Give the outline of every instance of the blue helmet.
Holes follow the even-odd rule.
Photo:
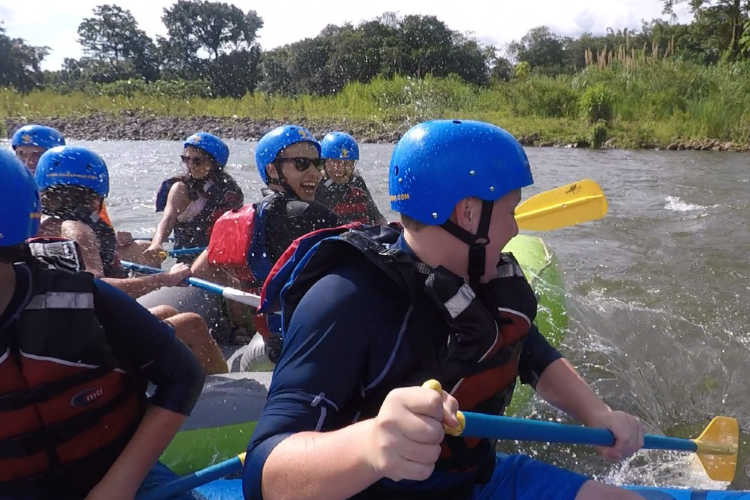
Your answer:
[[[0,199],[3,205],[3,215],[0,219],[0,247],[4,247],[16,245],[35,235],[39,227],[40,219],[40,203],[37,188],[32,175],[24,165],[13,155],[8,151],[0,150]]]
[[[259,141],[256,147],[255,154],[256,165],[260,176],[264,183],[268,183],[266,172],[266,166],[274,161],[279,152],[290,145],[301,142],[309,142],[315,146],[320,155],[321,146],[307,128],[295,125],[284,125],[276,128],[265,134]]]
[[[65,145],[65,141],[61,133],[55,129],[47,126],[33,124],[29,124],[20,128],[13,134],[11,143],[14,150],[19,146],[37,146],[46,150],[56,146]]]
[[[70,185],[88,188],[101,197],[107,197],[109,190],[109,178],[106,164],[97,154],[85,148],[77,146],[59,146],[46,151],[40,158],[35,173],[35,178],[40,191],[56,185]]]
[[[220,139],[215,135],[205,132],[196,132],[187,138],[183,145],[185,147],[190,146],[200,149],[209,155],[216,163],[220,169],[226,165],[229,154],[228,146]]]
[[[359,160],[359,149],[357,143],[353,137],[345,132],[334,131],[329,133],[320,141],[321,151],[321,157],[325,159],[354,160]]]
[[[437,120],[421,123],[411,128],[401,138],[393,150],[389,167],[389,194],[392,209],[427,225],[440,225],[447,221],[457,202],[466,197],[474,197],[487,201],[494,201],[511,191],[532,184],[533,180],[526,154],[518,141],[506,131],[494,125],[478,121],[448,120]]]

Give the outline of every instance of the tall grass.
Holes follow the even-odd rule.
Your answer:
[[[117,113],[125,111],[165,116],[208,116],[259,119],[297,119],[386,123],[412,123],[431,118],[456,117],[487,120],[499,124],[518,136],[533,134],[540,141],[568,142],[589,136],[591,126],[584,110],[592,108],[582,101],[589,88],[605,89],[611,112],[608,135],[617,145],[625,147],[660,146],[675,140],[714,139],[747,145],[750,138],[750,62],[712,66],[703,66],[662,57],[649,57],[644,50],[640,52],[608,54],[605,65],[596,61],[577,74],[553,77],[534,75],[481,88],[464,83],[458,77],[413,79],[404,77],[377,78],[366,84],[350,83],[335,95],[286,97],[255,92],[238,99],[227,98],[189,97],[163,91],[167,86],[157,89],[144,85],[95,87],[86,92],[76,91],[64,94],[41,90],[24,95],[9,89],[0,89],[0,115],[7,117],[21,117],[28,120],[57,116],[84,116],[94,113]],[[122,87],[128,90],[118,94],[114,91]]]

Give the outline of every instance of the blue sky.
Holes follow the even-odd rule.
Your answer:
[[[471,35],[481,42],[502,48],[511,41],[519,39],[533,27],[545,25],[562,34],[575,35],[588,31],[597,34],[603,33],[609,27],[616,29],[641,27],[641,21],[661,17],[662,4],[660,0],[492,0],[380,0],[376,2],[363,2],[356,0],[286,0],[260,2],[238,1],[231,2],[245,11],[252,8],[263,18],[265,26],[259,33],[259,42],[265,50],[316,35],[328,24],[358,23],[372,19],[387,11],[392,11],[402,15],[414,14],[435,15],[454,30]],[[81,57],[81,48],[77,41],[77,27],[83,18],[91,16],[93,7],[103,3],[115,3],[131,11],[142,29],[153,38],[166,33],[160,18],[164,8],[173,4],[174,0],[142,0],[132,1],[102,0],[37,0],[33,2],[0,0],[0,16],[8,36],[24,38],[30,45],[46,45],[52,50],[43,63],[43,69],[58,69],[65,57]],[[678,16],[683,21],[690,18],[687,8],[682,5]]]

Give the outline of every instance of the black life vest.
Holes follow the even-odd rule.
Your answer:
[[[471,345],[465,342],[457,349],[462,332],[455,332],[439,319],[441,313],[436,304],[431,303],[424,292],[425,282],[435,270],[418,261],[413,255],[393,246],[400,236],[399,228],[387,226],[359,226],[352,228],[344,227],[312,233],[295,242],[275,266],[261,293],[261,311],[270,312],[280,308],[284,319],[283,330],[287,328],[294,309],[313,284],[333,268],[352,258],[363,260],[362,265],[371,264],[392,282],[394,297],[403,297],[410,305],[401,328],[408,333],[405,338],[418,362],[399,381],[399,386],[418,385],[430,378],[435,378],[459,400],[460,409],[501,415],[510,400],[515,384],[521,352],[533,318],[510,307],[499,307],[494,313],[496,325],[486,330],[496,332],[495,338],[476,339]],[[494,441],[446,436],[439,466],[454,470],[476,470],[477,480],[486,481],[494,463]],[[360,397],[360,418],[375,417],[387,393],[397,386],[385,384],[367,388]],[[520,274],[520,268],[510,255],[509,260]],[[519,276],[513,270],[513,279]]]
[[[157,195],[156,212],[162,211],[166,205],[167,195],[173,184],[179,181],[187,183],[190,200],[194,202],[200,198],[204,199],[205,203],[199,213],[189,220],[176,222],[174,227],[175,249],[186,248],[204,247],[208,245],[212,228],[216,220],[226,211],[239,209],[243,203],[244,197],[241,190],[232,177],[222,171],[207,179],[198,181],[190,179],[186,182],[185,177],[173,177],[164,181]],[[179,256],[178,261],[192,261],[195,256]]]
[[[122,366],[113,356],[104,331],[93,308],[93,277],[89,274],[52,270],[39,263],[28,264],[32,286],[25,306],[6,324],[0,326],[0,483],[0,493],[4,488],[55,481],[84,495],[98,482],[124,448],[141,419],[145,408],[145,381],[128,374],[130,367]],[[25,272],[20,263],[16,272]]]

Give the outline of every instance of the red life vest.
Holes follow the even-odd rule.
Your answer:
[[[84,493],[96,484],[122,450],[140,421],[145,407],[145,383],[130,376],[112,355],[103,327],[98,322],[93,306],[93,277],[87,273],[74,274],[45,268],[40,264],[29,265],[32,274],[30,299],[16,319],[0,331],[0,483],[30,480],[64,479],[73,488]]]
[[[255,208],[253,204],[248,204],[235,211],[227,211],[215,221],[208,247],[208,259],[210,264],[222,267],[235,277],[244,281],[255,281],[249,268],[248,261],[248,254],[251,244],[255,215]]]

